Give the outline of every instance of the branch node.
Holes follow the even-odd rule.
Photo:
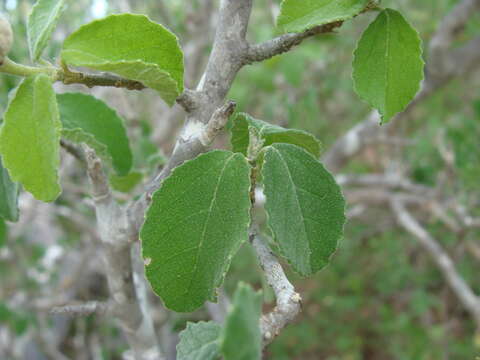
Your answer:
[[[101,160],[97,156],[94,150],[85,145],[82,145],[86,155],[87,169],[88,175],[92,185],[92,194],[93,198],[96,203],[109,200],[111,199],[111,194],[107,177],[103,171],[102,166]]]
[[[182,107],[183,107],[186,112],[189,113],[193,111],[198,108],[200,103],[201,103],[201,96],[200,92],[193,90],[188,89],[184,89],[184,91],[176,100],[177,103]]]

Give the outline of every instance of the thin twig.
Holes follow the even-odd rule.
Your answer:
[[[313,27],[302,32],[296,33],[288,33],[259,44],[249,46],[244,59],[246,64],[263,61],[284,53],[289,51],[294,47],[298,45],[308,38],[318,35],[331,33],[343,25],[344,21],[335,21],[333,22]],[[362,14],[378,7],[377,1],[371,0],[360,14]]]
[[[287,52],[304,41],[306,39],[321,34],[330,33],[343,24],[343,21],[336,21],[328,24],[317,26],[300,33],[288,33],[262,43],[250,46],[244,60],[246,64],[263,61],[273,57]]]
[[[123,78],[110,74],[105,73],[101,74],[93,74],[78,72],[70,71],[64,72],[60,78],[60,81],[67,85],[72,84],[81,84],[85,85],[90,88],[97,86],[125,88],[129,90],[142,90],[146,88],[145,85],[138,81]]]
[[[61,306],[53,307],[50,311],[51,314],[59,314],[73,316],[86,316],[94,314],[103,315],[109,311],[110,306],[107,302],[90,301],[90,302],[79,304],[72,304]]]
[[[133,269],[131,253],[131,239],[132,233],[125,209],[120,208],[112,196],[107,178],[103,171],[101,162],[93,150],[85,146],[87,165],[87,170],[92,187],[92,193],[95,204],[97,223],[99,234],[103,244],[102,249],[105,265],[105,270],[112,299],[112,313],[119,322],[125,334],[131,350],[133,358],[141,360],[154,359],[163,359],[151,318],[143,312],[134,282]]]
[[[87,164],[86,163],[85,157],[83,153],[80,149],[69,142],[63,139],[61,139],[60,144],[62,148],[76,159],[83,164]]]

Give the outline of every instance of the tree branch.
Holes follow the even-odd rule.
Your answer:
[[[432,258],[446,280],[447,283],[460,302],[464,307],[472,316],[478,328],[480,328],[480,298],[474,294],[472,290],[457,271],[453,262],[448,254],[443,250],[438,241],[431,236],[415,219],[405,207],[402,201],[394,197],[391,202],[391,207],[400,225],[417,239],[421,245],[429,254]]]
[[[104,315],[104,314],[108,313],[109,309],[109,304],[104,302],[90,301],[90,302],[79,304],[73,304],[53,307],[50,311],[51,314],[59,314],[73,316],[86,316],[94,314]]]
[[[260,62],[289,51],[294,47],[298,45],[306,39],[320,34],[331,33],[337,28],[341,27],[345,21],[336,21],[326,24],[320,25],[299,33],[288,33],[277,37],[260,44],[254,45],[250,45],[245,56],[245,63],[249,64],[255,62]],[[365,8],[360,14],[367,12],[378,7],[377,1],[370,1]]]
[[[455,8],[447,15],[443,19],[432,39],[429,46],[430,56],[434,58],[440,56],[441,58],[441,52],[450,47],[458,34],[463,30],[465,25],[471,16],[473,14],[480,9],[480,0],[463,0],[457,4]]]
[[[318,26],[300,33],[288,33],[267,41],[263,43],[249,46],[248,50],[245,56],[245,63],[250,64],[254,62],[260,62],[289,51],[294,47],[298,45],[308,38],[321,34],[330,33],[343,24],[343,21],[338,21]]]
[[[293,286],[289,281],[284,272],[280,264],[263,240],[254,234],[251,234],[250,240],[256,252],[261,266],[263,270],[267,281],[274,291],[276,298],[276,307],[269,313],[262,316],[260,325],[263,337],[263,342],[264,346],[268,345],[279,333],[279,332],[299,314],[301,307],[301,296],[295,290]]]
[[[383,187],[402,190],[417,194],[424,196],[433,195],[434,190],[429,187],[411,182],[411,181],[395,174],[377,174],[355,175],[340,174],[336,176],[336,182],[343,186],[372,186],[378,189],[378,187]]]
[[[25,77],[37,74],[45,74],[51,77],[55,81],[60,81],[66,84],[82,84],[89,87],[100,86],[123,88],[131,90],[141,90],[147,88],[140,82],[123,78],[108,73],[96,74],[91,74],[72,71],[64,64],[62,64],[62,68],[52,66],[46,66],[38,67],[28,66],[16,63],[9,58],[5,58],[3,63],[0,66],[0,72],[7,74]]]
[[[175,145],[174,150],[168,162],[162,170],[150,183],[145,194],[135,203],[130,206],[129,217],[134,227],[138,230],[143,222],[144,214],[153,193],[161,184],[162,180],[170,174],[171,170],[185,161],[193,158],[208,149],[209,144],[218,133],[222,123],[227,121],[229,116],[233,110],[234,103],[228,103],[222,107],[225,98],[234,80],[236,75],[243,65],[242,60],[248,46],[245,39],[252,6],[252,0],[222,0],[220,4],[219,17],[213,48],[202,79],[194,92],[190,92],[186,98],[182,98],[180,102],[187,112],[187,120]],[[205,125],[211,121],[213,125]]]
[[[159,188],[162,182],[171,172],[175,167],[181,164],[185,161],[191,159],[193,154],[199,154],[207,149],[210,144],[227,123],[229,118],[234,111],[237,103],[229,101],[214,112],[210,120],[206,125],[199,123],[187,123],[183,130],[175,147],[172,155],[168,163],[164,166],[162,170],[149,185],[146,194],[145,199],[149,202],[154,191]]]
[[[99,74],[91,74],[71,71],[66,68],[64,68],[63,72],[59,72],[59,81],[63,81],[62,82],[67,85],[72,84],[81,84],[85,85],[90,88],[97,86],[110,87],[125,88],[129,90],[141,90],[147,88],[141,82],[127,79],[116,76],[112,74],[105,73]]]
[[[162,357],[160,351],[152,321],[148,315],[143,313],[137,295],[133,277],[131,250],[131,233],[125,210],[119,207],[112,195],[109,187],[108,180],[103,171],[101,162],[92,149],[84,146],[86,154],[87,170],[92,187],[92,192],[95,205],[99,234],[103,245],[102,249],[105,265],[105,269],[112,301],[112,313],[119,322],[125,334],[135,359],[140,360],[157,359]]]
[[[74,145],[68,141],[61,139],[60,142],[61,147],[67,152],[80,162],[80,163],[85,164],[85,158],[83,153],[80,148]]]

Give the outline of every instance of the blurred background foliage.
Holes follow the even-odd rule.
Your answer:
[[[267,350],[267,359],[333,360],[382,359],[410,360],[473,359],[480,354],[480,338],[476,337],[474,325],[447,287],[443,278],[430,259],[410,236],[395,228],[394,220],[380,208],[373,211],[369,221],[349,221],[346,235],[330,265],[313,278],[303,280],[291,272],[290,276],[303,298],[303,312],[294,324],[288,326]],[[237,109],[269,122],[310,131],[319,138],[325,150],[341,135],[368,116],[371,109],[353,93],[351,74],[352,53],[362,32],[376,14],[366,14],[344,24],[337,33],[318,37],[307,41],[290,53],[244,68],[240,73],[228,97],[238,102]],[[351,161],[343,172],[353,174],[377,172],[392,165],[406,168],[413,181],[430,186],[443,182],[443,188],[480,216],[480,73],[478,69],[467,76],[455,79],[417,107],[398,126],[397,133],[405,140],[400,144],[385,143],[368,149]],[[48,347],[37,333],[65,326],[61,349],[68,358],[76,358],[83,344],[95,349],[99,359],[117,359],[126,346],[111,319],[91,316],[70,321],[49,315],[25,304],[65,286],[61,271],[72,259],[65,254],[73,254],[83,246],[85,236],[67,214],[59,212],[52,221],[57,230],[48,229],[49,237],[47,242],[19,231],[11,231],[8,224],[0,223],[0,326],[6,326],[20,339],[30,333],[37,342],[31,346]],[[107,14],[129,10],[147,14],[154,20],[168,25],[186,46],[190,37],[189,26],[202,6],[202,1],[163,1],[138,0],[132,1],[70,0],[45,58],[54,63],[64,37],[82,24]],[[175,140],[174,135],[156,137],[164,109],[154,111],[157,100],[150,92],[126,94],[118,101],[130,103],[131,111],[116,107],[127,119],[137,170],[144,174],[161,165]],[[420,32],[428,59],[427,44],[442,18],[458,2],[454,0],[417,1],[413,0],[383,0],[381,5],[399,9]],[[479,260],[465,252],[465,241],[478,241],[480,232],[474,231],[463,236],[445,231],[443,224],[431,221],[428,229],[435,234],[454,259],[461,273],[476,292],[480,294]],[[235,259],[226,281],[225,291],[230,295],[240,279],[263,288],[267,304],[273,304],[273,295],[259,274],[255,257],[249,246],[244,246]],[[14,27],[15,43],[10,57],[17,62],[29,64],[25,35],[25,19],[34,1],[18,0],[1,0],[2,11],[7,13]],[[256,0],[248,38],[255,43],[277,35],[272,11],[279,0]],[[85,300],[106,298],[106,285],[100,266],[95,276],[83,281],[77,298]],[[169,314],[171,330],[182,330],[186,321],[207,318],[205,311],[192,314]],[[4,110],[9,92],[19,82],[17,78],[2,75],[0,83],[0,109]],[[457,45],[480,34],[480,14],[474,14]],[[447,170],[439,150],[439,140],[455,154],[453,169]],[[67,195],[75,187],[64,184],[64,194],[55,204],[63,210],[71,206],[72,198]],[[75,208],[90,222],[94,222],[89,205],[79,204]],[[83,184],[83,168],[69,173],[72,183]],[[31,217],[42,217],[52,209],[42,204]],[[455,171],[457,176],[454,182],[445,177],[445,171]],[[228,136],[224,136],[216,145],[228,147]],[[200,55],[206,58],[210,49],[207,45]]]

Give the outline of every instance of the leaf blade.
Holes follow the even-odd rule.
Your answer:
[[[0,218],[0,249],[5,246],[8,236],[8,228],[3,218]]]
[[[367,5],[370,0],[282,0],[280,13],[277,19],[277,25],[282,28],[285,32],[301,32],[316,26],[349,19],[360,13]]]
[[[166,307],[179,312],[193,311],[207,300],[215,301],[215,288],[220,285],[229,266],[231,259],[241,245],[248,237],[249,213],[250,203],[249,196],[250,178],[249,180],[250,167],[242,155],[224,151],[212,151],[187,162],[176,168],[154,195],[140,234],[143,256],[146,261],[146,275],[154,291],[162,298]]]
[[[124,14],[118,14],[94,21],[81,27],[65,40],[61,56],[66,63],[71,65],[89,67],[93,69],[112,72],[129,79],[139,81],[159,92],[160,96],[172,106],[176,98],[183,90],[183,56],[177,37],[161,25],[153,22],[144,15]]]
[[[0,217],[4,219],[9,221],[16,222],[19,216],[18,205],[18,184],[11,181],[8,171],[4,168],[0,158]]]
[[[345,204],[342,194],[332,175],[314,158],[304,150],[294,145],[288,144],[274,144],[266,149],[262,171],[266,201],[265,206],[268,216],[268,225],[272,232],[282,254],[299,274],[306,276],[313,274],[325,266],[336,249],[338,241],[342,237],[345,220],[344,210]]]
[[[396,113],[403,111],[419,90],[420,84],[423,79],[423,66],[421,39],[416,31],[403,17],[400,13],[392,9],[384,9],[364,32],[354,53],[353,70],[354,89],[361,98],[379,111],[382,116],[382,123],[388,122]]]
[[[259,132],[260,137],[264,140],[264,146],[268,146],[274,143],[290,143],[304,148],[317,158],[320,155],[321,149],[320,141],[313,135],[302,130],[294,129],[288,129],[278,126],[256,119],[245,113],[238,113],[234,121],[234,124],[231,130],[231,142],[233,151],[247,155],[247,151],[249,143],[249,126],[256,128]]]
[[[178,360],[214,360],[218,358],[219,354],[219,346],[218,342],[221,331],[221,327],[219,324],[212,322],[202,322],[193,323],[189,322],[184,330],[179,334],[180,340],[177,346],[177,354]]]
[[[38,0],[35,4],[28,18],[27,25],[27,37],[29,46],[30,56],[32,61],[37,61],[40,57],[48,42],[55,28],[59,18],[64,8],[65,0]]]
[[[97,154],[112,164],[116,172],[120,175],[127,175],[132,167],[133,157],[123,120],[115,111],[102,101],[90,95],[78,93],[66,93],[57,95],[57,99],[63,128],[62,135],[71,141],[78,143],[84,142],[96,150]]]
[[[261,339],[260,321],[262,302],[262,292],[256,292],[249,286],[243,283],[240,283],[234,295],[233,303],[225,322],[221,337],[221,350],[225,360],[256,360],[261,358],[262,346]]]
[[[58,179],[58,170],[60,159],[59,153],[61,125],[54,91],[49,77],[43,74],[28,77],[23,80],[17,89],[14,97],[9,104],[4,117],[5,121],[0,131],[0,151],[3,157],[4,166],[8,169],[11,179],[22,184],[36,199],[44,201],[54,201],[61,191]]]
[[[137,185],[141,182],[143,178],[143,174],[139,172],[133,171],[128,174],[129,175],[123,176],[113,175],[109,177],[109,181],[112,188],[113,189],[124,193],[128,193],[134,189],[135,189]]]

